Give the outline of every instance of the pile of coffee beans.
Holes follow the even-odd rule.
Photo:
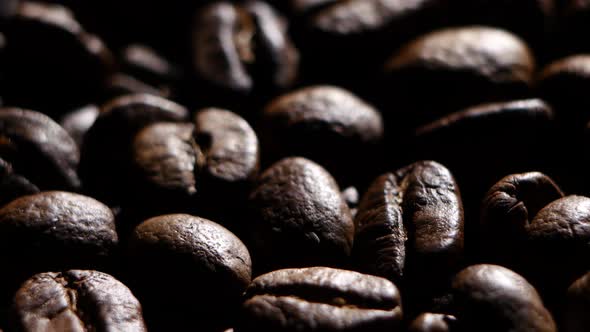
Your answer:
[[[115,0],[0,0],[0,332],[116,331],[291,332],[590,332],[590,152],[590,65],[590,0],[171,0],[167,1]]]

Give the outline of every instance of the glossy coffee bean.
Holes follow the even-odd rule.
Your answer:
[[[99,114],[99,108],[94,105],[90,105],[77,109],[64,115],[61,119],[60,124],[64,129],[74,140],[79,148],[81,148],[87,131],[91,128]]]
[[[587,314],[588,310],[590,307],[590,273],[586,273],[570,285],[567,291],[567,298],[563,313],[564,319],[562,327],[563,331],[568,332],[578,332],[587,331],[590,327],[590,320]]]
[[[523,41],[509,32],[495,28],[479,26],[468,26],[438,30],[422,36],[406,44],[389,59],[385,66],[385,79],[382,99],[387,108],[395,111],[387,114],[393,124],[403,129],[403,126],[422,124],[449,113],[474,104],[493,101],[519,98],[529,96],[535,68],[535,61],[531,52]]]
[[[550,148],[556,143],[552,138],[554,134],[554,114],[550,106],[538,99],[523,100],[477,105],[441,118],[417,129],[415,136],[415,146],[412,147],[415,158],[437,160],[451,169],[457,178],[465,199],[465,208],[469,218],[479,218],[479,209],[485,193],[493,184],[506,175],[534,170],[545,171],[551,170],[555,159],[555,151],[559,148]]]
[[[552,300],[564,292],[567,287],[578,277],[587,271],[589,267],[586,261],[578,259],[587,255],[590,249],[589,243],[590,233],[590,198],[579,196],[567,196],[552,202],[539,211],[530,224],[526,225],[527,241],[527,255],[531,270],[530,279],[548,299]]]
[[[463,209],[459,189],[452,175],[444,166],[432,161],[423,161],[410,165],[395,172],[383,175],[376,179],[362,198],[355,221],[356,231],[353,253],[355,263],[362,271],[384,277],[407,288],[409,301],[419,299],[415,305],[428,306],[428,301],[438,301],[432,298],[438,296],[437,292],[448,287],[449,278],[459,269],[463,259],[463,232],[464,226]]]
[[[297,157],[284,159],[276,163],[262,173],[250,197],[250,203],[254,212],[252,228],[255,264],[262,271],[285,267],[326,266],[339,266],[346,261],[351,251],[354,233],[354,227],[349,209],[342,197],[337,184],[328,172],[317,164],[307,159]]]
[[[272,101],[265,109],[260,122],[261,137],[268,162],[273,162],[282,158],[295,155],[305,157],[315,161],[328,169],[341,183],[352,184],[370,167],[365,161],[376,154],[376,148],[383,138],[383,125],[381,115],[376,109],[348,91],[334,86],[312,86],[289,93]],[[342,168],[341,164],[349,164],[349,169]],[[358,154],[356,158],[350,158],[350,153]]]
[[[503,267],[494,265],[476,265],[466,268],[455,276],[453,283],[453,298],[455,302],[457,320],[464,331],[528,331],[551,332],[558,331],[551,315],[544,305],[537,291],[521,276]]]
[[[299,56],[287,33],[287,21],[265,2],[259,1],[247,1],[243,4],[233,4],[227,1],[218,1],[201,9],[195,20],[193,39],[193,55],[199,90],[205,92],[199,97],[212,103],[229,107],[243,107],[244,96],[256,97],[260,93],[269,94],[289,87],[296,81],[299,64]]]
[[[42,190],[58,189],[69,190],[78,190],[80,186],[80,181],[77,174],[80,153],[74,141],[64,129],[47,116],[37,112],[14,108],[2,108],[0,112],[0,158],[11,165],[14,172]]]
[[[456,319],[454,316],[442,314],[430,313],[424,313],[419,316],[411,323],[409,327],[408,332],[448,332],[453,331],[453,327],[456,323]]]
[[[230,111],[210,108],[196,113],[194,125],[186,123],[156,123],[140,131],[134,141],[133,150],[134,158],[140,177],[137,181],[141,199],[140,206],[147,203],[152,206],[179,211],[190,211],[191,207],[208,216],[220,217],[232,214],[228,209],[235,210],[242,208],[252,184],[258,172],[259,158],[258,140],[255,133],[245,120]],[[241,214],[234,210],[236,216]]]
[[[21,197],[3,206],[0,210],[0,239],[2,250],[2,260],[7,267],[11,267],[3,277],[43,271],[82,267],[95,268],[107,265],[118,244],[118,237],[115,229],[114,216],[108,207],[92,198],[72,193],[53,191]]]
[[[113,68],[113,57],[108,49],[99,38],[86,32],[70,11],[62,6],[25,1],[18,6],[17,12],[11,19],[4,30],[7,42],[5,63],[3,63],[5,78],[3,93],[8,104],[31,108],[55,115],[63,114],[67,110],[82,106],[97,99],[101,91],[105,79]],[[32,56],[40,54],[44,56]]]
[[[356,272],[320,267],[279,270],[257,277],[244,292],[246,300],[242,306],[241,321],[236,331],[375,331],[398,331],[402,317],[402,311],[400,295],[395,285],[385,279]]]
[[[72,331],[81,332],[90,330],[95,331],[121,331],[140,332],[147,331],[142,315],[141,305],[128,288],[108,274],[96,271],[82,270],[71,270],[63,273],[43,273],[33,276],[23,284],[16,294],[14,300],[14,328],[19,331]]]
[[[527,233],[527,226],[532,222],[539,211],[555,200],[562,198],[564,194],[553,180],[544,174],[537,172],[530,172],[510,175],[503,178],[490,189],[484,198],[481,210],[481,227],[480,232],[483,242],[481,246],[484,250],[486,256],[493,262],[505,266],[509,266],[517,270],[523,262],[518,260],[517,255],[524,250]]]
[[[182,214],[176,214],[156,217],[148,220],[136,227],[129,241],[128,256],[129,271],[132,288],[144,305],[147,320],[158,330],[183,329],[198,322],[199,330],[207,331],[211,329],[230,326],[233,317],[233,313],[242,293],[251,280],[251,264],[249,252],[242,242],[225,228],[209,220]]]
[[[94,196],[99,197],[106,202],[115,202],[123,200],[129,190],[128,186],[132,171],[132,143],[135,136],[140,130],[150,124],[163,121],[174,122],[180,122],[188,120],[188,111],[183,107],[173,102],[163,98],[146,94],[135,94],[117,98],[102,107],[99,115],[95,122],[86,134],[80,164],[80,174],[84,181],[85,189]]]

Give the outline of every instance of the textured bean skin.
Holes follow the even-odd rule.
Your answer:
[[[80,157],[80,153],[74,141],[65,130],[46,115],[33,111],[14,108],[2,108],[0,112],[0,157],[11,164],[16,172],[41,188],[46,190],[53,189],[76,190],[80,188],[80,181],[77,174],[77,169]]]
[[[352,178],[358,177],[370,166],[354,160],[361,161],[376,153],[376,145],[381,142],[384,132],[381,115],[376,109],[349,91],[333,86],[311,86],[287,94],[275,99],[265,108],[261,122],[261,137],[268,161],[274,161],[284,157],[296,155],[305,157],[315,161],[325,167],[338,179],[342,179],[350,184]],[[348,163],[355,172],[342,171],[340,166],[344,163]],[[353,150],[359,156],[353,160],[349,157]]]
[[[448,332],[452,331],[452,327],[456,322],[456,318],[452,316],[443,314],[429,313],[424,313],[417,317],[410,325],[408,331],[411,332]]]
[[[430,161],[424,161],[413,164],[394,173],[388,173],[375,180],[361,201],[356,219],[355,257],[364,270],[398,282],[404,279],[408,254],[418,262],[414,263],[426,269],[456,264],[461,258],[463,250],[463,212],[459,190],[451,173],[440,164]]]
[[[354,225],[346,202],[342,199],[338,186],[332,177],[323,168],[307,159],[297,157],[284,159],[274,164],[261,175],[255,188],[250,197],[255,214],[255,224],[252,231],[256,236],[257,257],[262,270],[281,267],[298,267],[318,265],[338,265],[350,254],[354,232]]]
[[[588,309],[590,306],[590,274],[586,273],[569,286],[567,293],[567,297],[564,314],[563,330],[567,332],[576,332],[587,331],[590,327],[590,320],[587,315]]]
[[[505,268],[494,265],[473,265],[458,273],[453,282],[453,294],[457,312],[456,315],[463,329],[469,331],[558,331],[550,314],[544,306],[542,301],[536,290],[521,276]]]
[[[242,319],[236,331],[278,330],[283,331],[377,331],[395,329],[401,321],[402,314],[400,294],[394,284],[384,279],[355,272],[322,267],[314,267],[299,269],[284,269],[265,274],[255,279],[246,290],[246,300],[242,307]]]
[[[54,270],[78,266],[93,267],[100,266],[112,254],[118,243],[118,238],[115,228],[114,217],[110,209],[103,204],[89,197],[71,193],[53,191],[36,194],[19,198],[2,207],[0,211],[0,229],[4,259],[7,264],[13,264],[19,273],[38,272],[45,270]]]
[[[519,263],[515,260],[514,253],[521,251],[526,239],[526,229],[540,210],[553,201],[563,197],[563,193],[553,180],[546,175],[538,172],[530,172],[506,176],[493,186],[486,195],[482,204],[481,227],[481,232],[485,242],[486,254],[497,263],[509,264],[513,266]],[[503,238],[502,243],[498,243],[497,238]]]
[[[63,273],[42,273],[34,276],[25,282],[15,295],[14,308],[16,319],[15,326],[18,331],[90,331],[119,331],[142,332],[147,330],[143,321],[141,305],[126,286],[109,275],[98,271],[76,270],[71,270]]]
[[[155,326],[173,326],[180,328],[197,318],[204,330],[229,323],[233,317],[233,311],[238,304],[240,295],[251,280],[251,262],[248,250],[240,240],[225,228],[209,220],[184,214],[174,214],[151,218],[136,227],[129,241],[128,256],[132,281],[136,286],[137,294],[145,308],[147,319],[153,318]],[[169,286],[161,288],[162,283]]]
[[[386,98],[390,98],[393,90],[399,98],[389,99],[400,104],[386,104],[396,108],[400,111],[390,114],[391,121],[397,121],[400,127],[405,124],[416,125],[422,124],[459,109],[480,103],[521,98],[529,95],[535,68],[535,61],[531,52],[523,41],[506,31],[489,27],[469,26],[470,27],[448,28],[435,31],[418,38],[405,45],[389,59],[385,66],[385,74],[388,88],[384,91]]]

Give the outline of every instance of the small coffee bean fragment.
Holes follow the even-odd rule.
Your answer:
[[[96,271],[82,270],[71,270],[63,273],[43,273],[35,275],[25,282],[15,295],[13,308],[15,318],[14,327],[19,331],[70,331],[74,332],[95,331],[118,331],[141,332],[147,331],[142,315],[141,305],[128,288],[108,274]]]
[[[199,322],[199,329],[206,330],[231,326],[234,311],[237,307],[242,293],[251,280],[251,262],[248,250],[240,240],[225,228],[209,220],[184,214],[174,214],[151,218],[136,227],[129,241],[128,258],[130,282],[134,285],[133,289],[144,306],[148,323],[158,327],[180,328]]]
[[[442,314],[432,313],[424,313],[417,317],[410,325],[408,332],[450,332],[454,330],[452,328],[456,322],[456,318],[454,316]]]
[[[377,154],[377,147],[383,137],[384,130],[381,115],[376,109],[347,90],[332,86],[313,86],[294,91],[275,99],[265,108],[260,124],[262,145],[269,161],[275,161],[288,156],[302,156],[315,161],[328,169],[341,183],[354,184],[356,178],[362,178],[361,174],[370,173],[371,167],[365,160]],[[355,158],[350,158],[351,153],[357,154]],[[341,167],[344,163],[349,166],[345,168]]]
[[[262,173],[250,197],[250,201],[254,212],[254,224],[251,231],[255,236],[254,255],[256,266],[263,271],[282,267],[331,266],[339,266],[346,261],[351,251],[354,233],[354,227],[349,209],[342,197],[337,184],[327,171],[312,161],[298,157],[281,160]]]
[[[545,307],[537,291],[521,276],[503,267],[494,265],[475,265],[467,268],[456,275],[453,282],[453,297],[456,315],[462,331],[480,331],[484,332],[513,331],[521,331],[556,332],[557,328],[550,313]]]
[[[81,185],[77,173],[80,153],[74,141],[65,130],[46,115],[33,111],[14,108],[2,108],[0,112],[0,157],[10,164],[15,172],[43,190],[58,189],[77,191]]]
[[[266,330],[264,331],[399,331],[402,315],[401,298],[398,290],[394,284],[385,279],[350,271],[321,267],[313,267],[298,269],[287,269],[271,272],[255,278],[245,292],[245,301],[242,306],[241,319],[236,331],[241,332]]]

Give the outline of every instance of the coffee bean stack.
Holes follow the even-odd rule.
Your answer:
[[[577,0],[213,0],[190,1],[88,0],[0,0],[0,331],[105,331],[304,332],[308,331],[411,332],[588,332],[590,328],[590,156],[590,79],[589,2]]]

